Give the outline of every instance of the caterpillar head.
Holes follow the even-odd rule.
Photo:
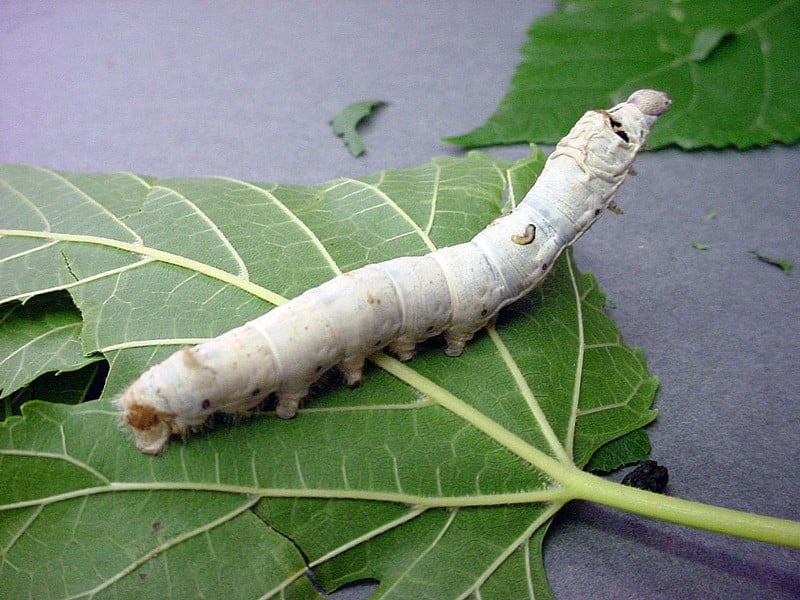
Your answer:
[[[211,375],[203,369],[190,348],[184,348],[174,354],[165,361],[152,367],[128,387],[116,401],[123,420],[132,430],[136,447],[144,453],[155,455],[161,453],[173,434],[185,436],[191,428],[202,425],[209,413],[210,401],[194,402],[194,396],[201,395],[209,388]]]
[[[655,118],[665,113],[670,108],[672,101],[669,95],[662,91],[650,89],[640,89],[631,94],[626,102],[634,105],[647,117],[652,117],[649,121],[650,126],[655,120]]]
[[[626,142],[632,142],[643,145],[648,134],[658,118],[670,109],[672,101],[669,95],[658,90],[648,89],[640,89],[631,94],[627,100],[603,112],[608,115],[614,132]]]
[[[271,355],[263,350],[263,335],[251,327],[240,327],[220,337],[193,347],[182,348],[160,363],[154,365],[129,386],[117,400],[122,419],[132,430],[136,447],[146,454],[160,454],[172,435],[185,435],[203,426],[213,413],[247,414],[278,387],[277,375],[279,371]]]
[[[160,454],[168,442],[173,433],[181,433],[185,431],[177,424],[176,415],[158,410],[139,398],[138,380],[127,389],[117,401],[118,406],[122,409],[122,419],[132,430],[136,447],[143,453],[154,455]]]

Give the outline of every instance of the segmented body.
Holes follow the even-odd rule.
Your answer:
[[[505,306],[539,286],[562,251],[585,232],[612,202],[656,118],[670,107],[666,93],[641,89],[624,102],[608,110],[586,112],[551,155],[535,185],[513,211],[496,219],[467,243],[439,249],[421,257],[404,257],[369,265],[332,279],[255,319],[212,340],[177,352],[146,372],[117,399],[125,422],[132,427],[137,448],[152,455],[161,452],[172,434],[182,434],[204,423],[213,412],[246,413],[271,394],[276,394],[278,417],[293,418],[310,385],[335,364],[343,370],[348,386],[360,383],[365,359],[386,346],[403,361],[412,358],[417,343],[442,333],[447,343],[446,354],[458,357],[467,342]]]

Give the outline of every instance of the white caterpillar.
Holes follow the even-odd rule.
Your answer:
[[[338,364],[350,386],[360,383],[365,359],[386,346],[403,361],[412,358],[417,343],[443,332],[448,356],[459,356],[467,342],[505,306],[538,287],[561,252],[583,234],[606,208],[615,209],[613,199],[657,117],[667,110],[671,102],[666,93],[640,89],[624,102],[608,110],[587,111],[552,153],[535,185],[513,211],[498,218],[466,244],[442,248],[424,256],[399,258],[367,266],[344,274],[306,292],[262,316],[205,343],[178,351],[143,374],[117,399],[124,421],[132,428],[137,449],[149,454],[160,454],[172,434],[183,434],[203,424],[212,413],[247,413],[273,393],[277,399],[276,413],[283,418],[294,417],[311,384],[330,368]]]

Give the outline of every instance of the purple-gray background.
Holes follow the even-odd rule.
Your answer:
[[[434,155],[462,153],[438,140],[482,124],[502,96],[517,63],[527,27],[534,18],[553,12],[553,2],[498,2],[186,2],[3,2],[0,6],[0,162],[21,162],[73,171],[127,171],[163,177],[225,175],[248,180],[309,183],[426,163]],[[640,156],[637,176],[624,185],[618,201],[627,214],[606,216],[575,247],[580,269],[594,271],[615,308],[611,312],[628,344],[642,347],[661,386],[656,402],[662,414],[651,430],[655,459],[669,467],[671,495],[800,520],[800,317],[800,272],[788,277],[747,253],[753,248],[800,264],[799,148],[778,145],[746,152],[665,150]],[[655,522],[583,502],[564,509],[549,533],[544,552],[550,580],[558,598],[797,598],[800,590],[800,552]],[[326,121],[346,104],[365,98],[389,101],[363,132],[368,154],[356,161],[332,134]],[[524,146],[488,150],[492,155],[516,158],[528,153]],[[339,598],[362,598],[370,587],[338,593]],[[696,251],[691,242],[709,243],[712,250]],[[704,218],[710,208],[719,211],[716,220]]]

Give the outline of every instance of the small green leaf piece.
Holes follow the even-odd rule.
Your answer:
[[[710,245],[698,242],[692,242],[692,247],[696,249],[706,251],[704,250],[708,250],[712,247]]]
[[[718,214],[717,210],[716,209],[712,209],[707,212],[706,217],[707,219],[711,220],[716,218]]]
[[[357,157],[363,154],[366,149],[360,136],[357,131],[357,126],[365,119],[372,114],[375,108],[386,105],[385,101],[375,100],[369,100],[352,103],[347,106],[339,112],[329,121],[336,135],[343,138],[344,142],[353,157]]]
[[[754,249],[749,252],[754,255],[760,261],[774,266],[780,268],[787,276],[790,275],[793,268],[793,263],[782,259],[762,254]]]
[[[653,149],[675,144],[685,149],[734,146],[740,149],[777,142],[789,144],[800,139],[800,74],[797,64],[800,48],[800,2],[789,0],[752,0],[745,2],[721,2],[714,0],[631,2],[627,0],[576,0],[562,3],[556,14],[537,20],[530,27],[520,63],[501,102],[485,124],[463,135],[445,138],[447,142],[467,147],[534,142],[554,145],[584,111],[623,101],[639,87],[665,90],[674,99],[671,111],[662,117],[647,141]]]

